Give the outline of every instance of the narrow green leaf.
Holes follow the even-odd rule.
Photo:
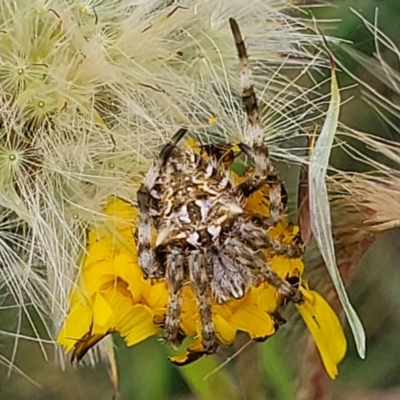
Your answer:
[[[326,118],[320,134],[310,159],[309,176],[310,206],[310,210],[311,228],[340,300],[354,336],[359,356],[365,359],[365,334],[364,329],[358,316],[354,310],[349,300],[338,270],[336,263],[332,233],[331,217],[328,194],[325,180],[326,176],[331,149],[338,124],[340,105],[340,94],[336,77],[333,61],[332,62],[331,98]]]

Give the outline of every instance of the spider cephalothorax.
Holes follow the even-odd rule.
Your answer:
[[[182,290],[185,285],[191,285],[198,304],[204,351],[213,353],[217,346],[211,310],[211,302],[223,303],[229,300],[242,298],[252,286],[265,282],[274,286],[283,297],[297,303],[302,302],[302,295],[296,287],[280,277],[270,268],[264,250],[273,255],[283,254],[292,257],[301,257],[302,247],[295,243],[288,245],[270,237],[267,230],[279,223],[285,210],[285,203],[282,198],[283,186],[269,158],[250,74],[245,46],[236,21],[229,19],[242,67],[242,78],[243,102],[249,121],[249,144],[241,143],[237,147],[253,162],[253,167],[248,169],[240,182],[234,178],[227,167],[234,159],[232,147],[228,144],[200,146],[196,148],[184,148],[177,146],[187,131],[182,128],[174,136],[170,142],[165,145],[147,173],[137,194],[139,210],[139,221],[136,235],[138,243],[139,262],[145,277],[168,282],[169,296],[164,327],[164,338],[168,343],[179,344],[180,317],[182,302]],[[268,186],[269,216],[264,216],[245,208],[246,201],[253,193]]]

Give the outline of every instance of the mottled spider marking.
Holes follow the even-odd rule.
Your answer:
[[[260,146],[264,145],[264,131],[262,125],[258,107],[257,98],[254,89],[254,85],[246,47],[239,27],[235,19],[231,18],[229,20],[230,26],[238,53],[238,57],[241,65],[241,77],[242,99],[242,103],[248,117],[250,125],[250,136],[253,145]],[[265,161],[269,164],[269,159]]]
[[[139,263],[143,271],[145,277],[153,278],[157,276],[157,272],[159,267],[153,252],[151,250],[152,228],[150,212],[151,204],[151,191],[155,184],[157,179],[171,154],[176,146],[186,133],[188,129],[180,128],[169,143],[164,146],[157,159],[147,173],[140,188],[137,193],[137,199],[139,211],[139,217],[138,228],[136,233],[138,244]]]
[[[188,265],[190,278],[199,308],[200,319],[202,324],[201,331],[202,329],[203,346],[206,352],[211,353],[215,352],[217,347],[217,343],[211,311],[211,298],[209,277],[207,272],[207,268],[205,264],[206,261],[203,254],[199,252],[192,252],[188,257]]]
[[[270,267],[264,253],[259,250],[267,250],[270,258],[277,255],[284,255],[290,258],[298,258],[303,255],[303,251],[302,247],[295,244],[285,244],[278,240],[273,239],[269,236],[267,231],[270,226],[267,219],[260,218],[249,212],[239,217],[235,223],[238,226],[233,229],[241,233],[226,245],[236,244],[233,253],[236,258],[241,257],[243,264],[251,271],[254,278],[262,277],[264,281],[275,287],[282,295],[295,303],[300,303],[302,300],[302,294],[288,282],[277,275]],[[263,224],[262,221],[267,221],[267,224]],[[245,248],[242,243],[247,243]]]
[[[237,50],[241,66],[241,77],[242,101],[249,123],[249,135],[252,146],[242,143],[239,144],[240,149],[254,162],[255,170],[239,188],[248,196],[258,190],[267,183],[270,187],[269,195],[270,201],[270,216],[272,224],[276,224],[280,219],[283,211],[281,198],[282,188],[282,183],[274,167],[270,161],[268,148],[265,144],[265,134],[259,111],[257,97],[255,93],[250,65],[246,47],[239,27],[235,19],[230,18],[229,22]]]
[[[164,339],[169,343],[176,347],[180,346],[180,342],[178,338],[180,323],[180,318],[182,303],[182,291],[183,287],[182,283],[184,279],[184,271],[181,267],[183,264],[183,255],[175,252],[174,252],[166,256],[166,277],[169,287],[168,307],[164,327]]]

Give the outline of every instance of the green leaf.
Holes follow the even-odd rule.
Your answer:
[[[365,359],[365,332],[360,320],[349,300],[337,267],[336,262],[332,233],[332,227],[328,193],[325,180],[327,172],[331,149],[338,124],[340,105],[340,94],[333,62],[332,59],[331,98],[326,118],[321,132],[311,155],[309,171],[310,218],[311,228],[340,300],[354,336],[359,356]]]

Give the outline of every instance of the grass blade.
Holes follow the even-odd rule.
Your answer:
[[[332,228],[330,208],[327,189],[325,181],[331,149],[338,124],[340,105],[340,94],[333,61],[331,57],[332,70],[331,89],[331,98],[326,118],[319,136],[310,158],[309,177],[311,228],[340,300],[354,336],[358,353],[361,358],[365,358],[365,332],[360,320],[349,300],[343,283],[337,268],[332,235]]]

